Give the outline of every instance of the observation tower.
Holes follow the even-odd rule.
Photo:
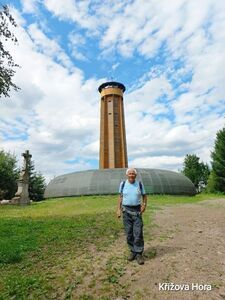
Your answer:
[[[99,165],[100,169],[127,168],[128,164],[127,159],[127,148],[126,139],[125,120],[124,115],[123,94],[125,90],[125,86],[121,83],[112,81],[113,82],[106,82],[99,86],[98,90],[101,95],[100,130],[100,142]]]
[[[128,165],[127,158],[127,150],[125,124],[123,98],[123,94],[125,91],[125,86],[121,83],[112,81],[101,84],[98,89],[101,95],[100,143],[99,165],[99,169],[91,170],[77,171],[72,173],[61,175],[56,177],[47,185],[44,196],[46,198],[62,197],[86,195],[93,195],[118,194],[118,189],[120,182],[126,179],[126,169]],[[146,168],[137,168],[138,175],[137,180],[143,182],[147,194],[193,195],[195,195],[196,191],[195,187],[189,178],[185,177],[182,173],[179,173],[168,170]]]

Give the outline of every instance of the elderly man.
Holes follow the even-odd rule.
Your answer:
[[[144,260],[142,255],[144,250],[143,227],[142,214],[145,211],[147,203],[147,198],[144,187],[142,183],[136,180],[137,172],[134,168],[130,168],[126,170],[127,180],[120,183],[119,192],[120,194],[118,200],[117,213],[117,217],[120,218],[121,216],[121,210],[123,213],[123,222],[127,238],[127,243],[130,249],[130,254],[128,258],[129,261],[137,260],[138,264],[144,264]]]

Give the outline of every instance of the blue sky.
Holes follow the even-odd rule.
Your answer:
[[[62,1],[43,0],[10,1],[11,10],[19,26],[14,31],[19,41],[19,45],[6,44],[13,55],[14,59],[21,67],[15,75],[15,81],[21,88],[20,92],[11,92],[11,100],[1,99],[0,124],[0,139],[1,147],[16,154],[20,161],[21,152],[27,149],[31,151],[37,169],[50,179],[54,176],[78,170],[98,168],[99,136],[99,101],[98,86],[105,81],[112,79],[123,83],[127,88],[124,97],[129,165],[137,167],[162,168],[176,171],[182,168],[182,163],[185,155],[195,153],[205,162],[210,162],[210,155],[217,131],[224,126],[225,98],[225,31],[225,6],[224,1],[203,0],[145,1],[140,0],[128,1],[84,1],[66,0]]]

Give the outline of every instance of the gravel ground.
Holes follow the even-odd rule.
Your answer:
[[[207,200],[193,204],[183,204],[163,206],[153,212],[153,226],[144,225],[145,245],[145,265],[139,266],[136,261],[127,262],[126,258],[128,251],[124,233],[107,249],[98,251],[95,247],[91,248],[75,261],[74,275],[82,277],[82,281],[77,285],[72,294],[72,299],[100,299],[121,300],[129,299],[134,300],[151,299],[192,300],[198,299],[204,300],[225,299],[225,199]]]
[[[145,253],[146,258],[144,266],[137,266],[137,262],[133,262],[128,265],[125,273],[121,279],[121,283],[130,282],[128,299],[205,299],[225,299],[225,199],[218,199],[214,200],[208,200],[195,204],[186,204],[163,207],[154,214],[154,226],[150,233],[146,229],[146,235],[150,234],[152,239],[146,242]],[[174,289],[187,289],[175,291]]]

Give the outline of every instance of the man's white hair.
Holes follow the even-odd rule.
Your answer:
[[[135,175],[137,175],[137,172],[135,168],[129,168],[126,170],[126,174],[127,176],[130,171],[134,171]]]

